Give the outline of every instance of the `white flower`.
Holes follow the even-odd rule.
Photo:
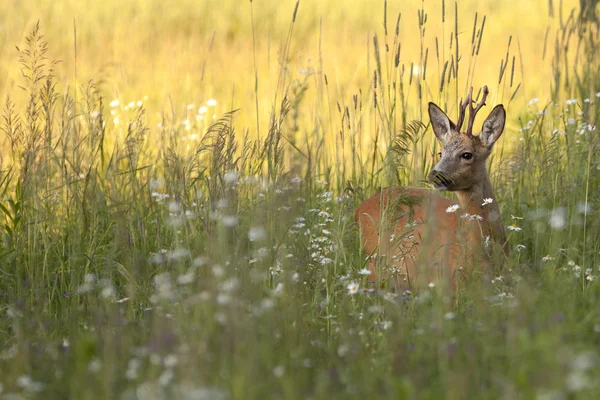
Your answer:
[[[236,216],[223,216],[222,218],[222,222],[224,226],[228,227],[232,227],[236,225],[238,220]]]
[[[249,240],[254,242],[257,241],[262,241],[266,238],[266,233],[265,229],[261,226],[254,226],[256,227],[251,227],[248,233]]]
[[[476,220],[478,221],[482,221],[483,219],[483,217],[477,214],[474,214],[469,217],[469,219],[472,221]]]
[[[320,210],[322,211],[316,210],[319,211],[317,215],[320,217],[324,217],[327,218],[331,217],[331,213],[330,215],[326,210]]]
[[[491,198],[484,198],[483,201],[482,206],[489,205],[487,204],[491,204],[493,203],[493,199]]]
[[[507,230],[508,229],[512,231],[522,231],[522,228],[517,226],[518,225],[515,224],[507,226]]]
[[[278,264],[274,266],[271,266],[269,269],[271,275],[275,276],[282,272],[282,269],[280,265]]]
[[[177,214],[180,212],[181,208],[180,204],[178,202],[174,201],[173,201],[168,204],[168,206],[169,212],[173,214]]]
[[[102,365],[99,359],[98,358],[94,358],[89,362],[88,367],[88,371],[95,373],[101,370]]]
[[[435,283],[431,282],[428,284],[429,289],[430,288],[434,288],[436,286]]]
[[[178,363],[179,361],[177,356],[173,354],[168,354],[164,359],[164,363],[165,367],[170,368],[171,368],[175,367]]]
[[[446,213],[453,213],[459,209],[461,207],[457,204],[450,206],[446,209]]]
[[[532,98],[529,102],[528,104],[531,106],[532,105],[536,104],[538,102],[538,98]]]
[[[348,293],[351,295],[358,293],[359,289],[359,284],[356,282],[352,282],[347,285],[347,287]]]
[[[372,271],[371,270],[367,268],[364,268],[358,271],[359,276],[360,275],[367,275],[365,276],[371,275]]]
[[[516,220],[523,220],[523,218],[521,217],[516,216],[512,215],[511,214],[511,219]]]
[[[578,202],[576,206],[578,214],[579,213],[584,214],[588,214],[592,212],[593,210],[590,204],[586,202]]]
[[[211,107],[216,106],[217,104],[217,100],[213,99],[209,99],[208,101],[207,99],[206,106]]]
[[[156,199],[156,201],[159,202],[163,201],[165,199],[169,198],[170,196],[169,194],[165,194],[157,192],[152,192],[151,197],[157,198]]]
[[[18,377],[16,382],[18,386],[25,390],[27,392],[39,392],[41,391],[43,387],[42,383],[34,381],[30,376],[26,375],[21,375],[23,376]]]
[[[224,175],[224,179],[226,183],[231,184],[235,183],[237,180],[238,176],[237,172],[232,170],[233,171],[229,171]]]
[[[111,298],[114,296],[115,292],[114,288],[111,286],[107,286],[103,288],[101,292],[101,296],[104,298]]]
[[[522,250],[526,249],[526,246],[521,244],[518,244],[516,247],[516,249],[519,253]]]
[[[577,102],[577,100],[575,99],[568,99],[567,101],[566,99],[566,104],[569,105],[576,104]]]
[[[285,373],[285,367],[282,365],[277,365],[273,370],[273,375],[278,378],[282,378]]]
[[[383,305],[374,304],[374,305],[369,306],[367,310],[369,313],[376,314],[380,314],[384,312],[384,308]]]
[[[542,262],[551,261],[549,260],[554,260],[554,258],[549,255],[546,255],[546,256],[542,258]]]
[[[190,284],[194,282],[195,275],[193,270],[191,270],[186,273],[181,275],[179,275],[177,280],[179,284],[184,285]]]
[[[596,278],[592,275],[590,274],[586,276],[586,279],[591,282],[592,281]]]
[[[466,213],[461,217],[464,219],[468,219],[471,221],[476,221],[474,220],[481,221],[483,220],[483,217],[477,214],[472,214]]]
[[[174,377],[174,373],[172,369],[166,369],[158,378],[158,384],[162,387],[167,387],[171,382]]]
[[[94,289],[95,285],[95,276],[91,274],[86,274],[84,277],[84,283],[80,286],[78,287],[77,292],[81,294],[88,292]]]
[[[109,105],[111,108],[115,108],[115,107],[119,106],[120,102],[118,99],[114,99],[116,100],[112,100],[109,104]]]
[[[561,229],[565,227],[566,223],[566,215],[567,213],[565,207],[561,207],[556,209],[552,210],[549,220],[549,224],[551,228],[556,229]]]

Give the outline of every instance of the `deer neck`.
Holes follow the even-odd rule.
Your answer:
[[[461,191],[457,191],[457,195],[462,209],[466,213],[473,215],[480,215],[483,219],[480,224],[481,228],[472,234],[479,236],[481,240],[481,235],[486,236],[491,235],[493,239],[501,245],[505,245],[506,241],[506,237],[497,200],[494,196],[492,186],[488,174],[484,170],[483,178],[475,185],[468,190]],[[484,205],[484,199],[493,199],[492,203]]]

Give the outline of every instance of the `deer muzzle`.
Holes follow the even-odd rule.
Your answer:
[[[445,174],[441,172],[434,169],[429,173],[428,180],[433,184],[436,189],[441,190],[445,190],[453,184],[452,180]]]

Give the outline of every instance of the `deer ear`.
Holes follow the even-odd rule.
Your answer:
[[[444,144],[452,133],[456,128],[454,123],[452,123],[448,117],[437,105],[432,102],[429,102],[429,108],[428,108],[430,119],[432,126],[434,132],[439,141]]]
[[[489,149],[491,149],[496,141],[499,139],[503,132],[505,124],[506,117],[506,113],[504,108],[502,104],[495,107],[487,118],[484,122],[480,136],[485,146]]]

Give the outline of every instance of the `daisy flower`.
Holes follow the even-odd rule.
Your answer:
[[[352,282],[347,285],[347,287],[348,293],[351,295],[355,295],[359,290],[359,284],[356,282]]]
[[[453,213],[459,209],[461,207],[457,204],[450,206],[446,209],[446,213]]]

